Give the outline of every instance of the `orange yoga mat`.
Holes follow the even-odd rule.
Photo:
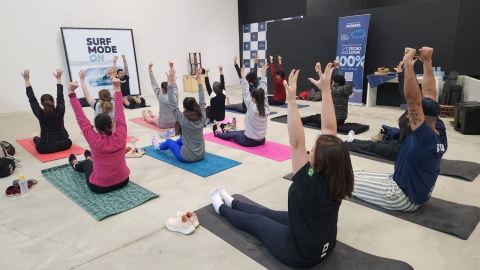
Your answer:
[[[79,145],[72,144],[71,148],[67,150],[55,153],[47,154],[41,154],[36,151],[35,145],[32,138],[27,138],[29,139],[16,140],[18,143],[41,162],[43,163],[68,157],[71,154],[77,155],[84,154],[85,150],[81,147],[77,146]]]

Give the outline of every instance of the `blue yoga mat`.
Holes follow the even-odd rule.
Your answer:
[[[268,106],[272,106],[284,108],[288,108],[288,103],[286,103],[282,105],[270,105]],[[309,105],[305,105],[297,104],[298,108],[299,109],[307,107],[309,107]]]
[[[157,159],[185,170],[203,177],[207,177],[228,169],[236,166],[242,164],[242,163],[210,153],[205,153],[205,157],[203,160],[192,163],[183,163],[179,161],[173,154],[170,150],[160,151],[154,150],[153,146],[149,146],[142,149],[147,150],[146,155],[150,156]]]
[[[246,114],[238,111],[225,109],[226,112],[237,113],[237,114],[241,114],[245,115]],[[278,113],[276,112],[272,112],[271,110],[270,115],[273,115]]]

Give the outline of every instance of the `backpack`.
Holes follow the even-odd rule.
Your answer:
[[[15,153],[16,152],[14,146],[11,144],[5,141],[1,141],[0,143],[5,156],[7,156],[7,154],[11,156],[13,156]]]
[[[299,99],[308,99],[309,95],[309,91],[305,91],[303,92],[299,95]]]
[[[0,158],[0,178],[9,176],[10,175],[13,173],[16,167],[15,162],[13,159],[7,158]]]

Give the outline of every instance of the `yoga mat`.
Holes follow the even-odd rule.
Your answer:
[[[271,105],[271,104],[268,106],[272,106],[284,108],[288,108],[288,103],[286,103],[282,105]],[[309,105],[305,105],[297,104],[298,108],[299,109],[307,107],[309,107]]]
[[[220,144],[247,152],[267,158],[277,161],[281,162],[287,160],[291,158],[290,146],[288,146],[272,142],[266,141],[264,145],[253,147],[245,147],[238,144],[232,140],[223,140],[217,137],[215,137],[213,131],[212,133],[204,134],[204,138],[205,140]]]
[[[151,124],[145,121],[143,117],[139,117],[137,118],[133,118],[128,120],[130,121],[143,126],[157,131],[158,132],[164,132],[168,129],[163,129],[154,124]]]
[[[224,120],[220,121],[217,122],[220,124],[225,124],[232,123],[233,119],[229,118],[225,118]],[[236,119],[237,124],[238,122],[242,122],[240,121],[242,120]]]
[[[149,107],[151,107],[151,105],[148,105],[142,106],[138,104],[136,104],[135,103],[134,108],[129,108],[124,106],[125,109],[133,110],[137,109],[141,109]]]
[[[42,170],[41,172],[44,178],[94,218],[99,221],[111,215],[117,214],[131,209],[142,204],[151,199],[160,196],[130,181],[125,187],[108,193],[98,194],[91,191],[86,184],[85,175],[74,171],[69,164],[65,164],[55,167]]]
[[[71,154],[77,155],[84,154],[85,150],[77,145],[76,144],[72,144],[71,148],[67,150],[59,152],[48,154],[42,154],[38,153],[35,147],[35,145],[32,138],[27,138],[29,139],[15,140],[31,154],[41,162],[43,163],[68,157]]]
[[[337,133],[343,134],[347,134],[351,131],[349,130],[354,130],[356,135],[364,132],[368,130],[370,126],[356,123],[346,123],[342,125],[337,125]],[[282,115],[284,116],[280,116],[273,118],[271,118],[271,121],[287,124],[287,115]],[[309,124],[302,125],[306,128],[321,130],[318,126]]]
[[[243,163],[233,160],[209,153],[205,153],[204,159],[196,162],[190,163],[183,163],[179,161],[173,154],[170,150],[160,151],[154,150],[153,146],[149,146],[142,149],[147,151],[145,154],[152,157],[195,174],[196,174],[205,178],[236,166]]]
[[[246,114],[238,111],[225,109],[227,110],[224,111],[234,113],[241,114],[245,115]],[[273,115],[277,114],[277,112],[273,112],[271,111],[269,115]]]
[[[126,140],[126,144],[132,143],[131,142],[131,136],[128,136],[127,134]],[[135,141],[139,141],[136,137],[135,140]],[[83,135],[83,132],[81,132],[79,133]]]
[[[466,161],[454,160],[450,160],[442,159],[440,165],[440,175],[451,176],[460,178],[465,180],[472,181],[476,179],[480,174],[480,164],[474,162]],[[356,152],[350,151],[350,154],[356,156],[376,161],[380,162],[394,165],[396,162]]]
[[[202,226],[258,263],[268,269],[294,269],[282,264],[274,258],[261,242],[251,235],[235,228],[223,217],[216,213],[211,203],[195,212]],[[353,248],[337,240],[335,249],[332,252],[325,260],[311,269],[346,270],[412,270],[413,268],[407,263],[391,259],[384,258],[372,255]],[[264,207],[241,195],[233,195],[234,198],[243,202],[262,207]]]
[[[432,197],[421,207],[417,211],[408,213],[398,211],[388,210],[365,201],[352,197],[347,200],[387,214],[429,228],[439,231],[455,235],[465,240],[467,240],[475,229],[480,220],[480,208],[473,206],[464,205],[451,202]],[[289,180],[292,180],[293,174],[291,173],[282,178]]]

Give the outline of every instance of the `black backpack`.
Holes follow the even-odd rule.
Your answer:
[[[10,175],[14,172],[16,165],[15,167],[15,162],[13,159],[7,158],[0,158],[0,178],[9,176]]]
[[[15,154],[15,149],[13,145],[5,141],[0,141],[1,147],[4,152],[5,156],[9,155],[12,156]]]

